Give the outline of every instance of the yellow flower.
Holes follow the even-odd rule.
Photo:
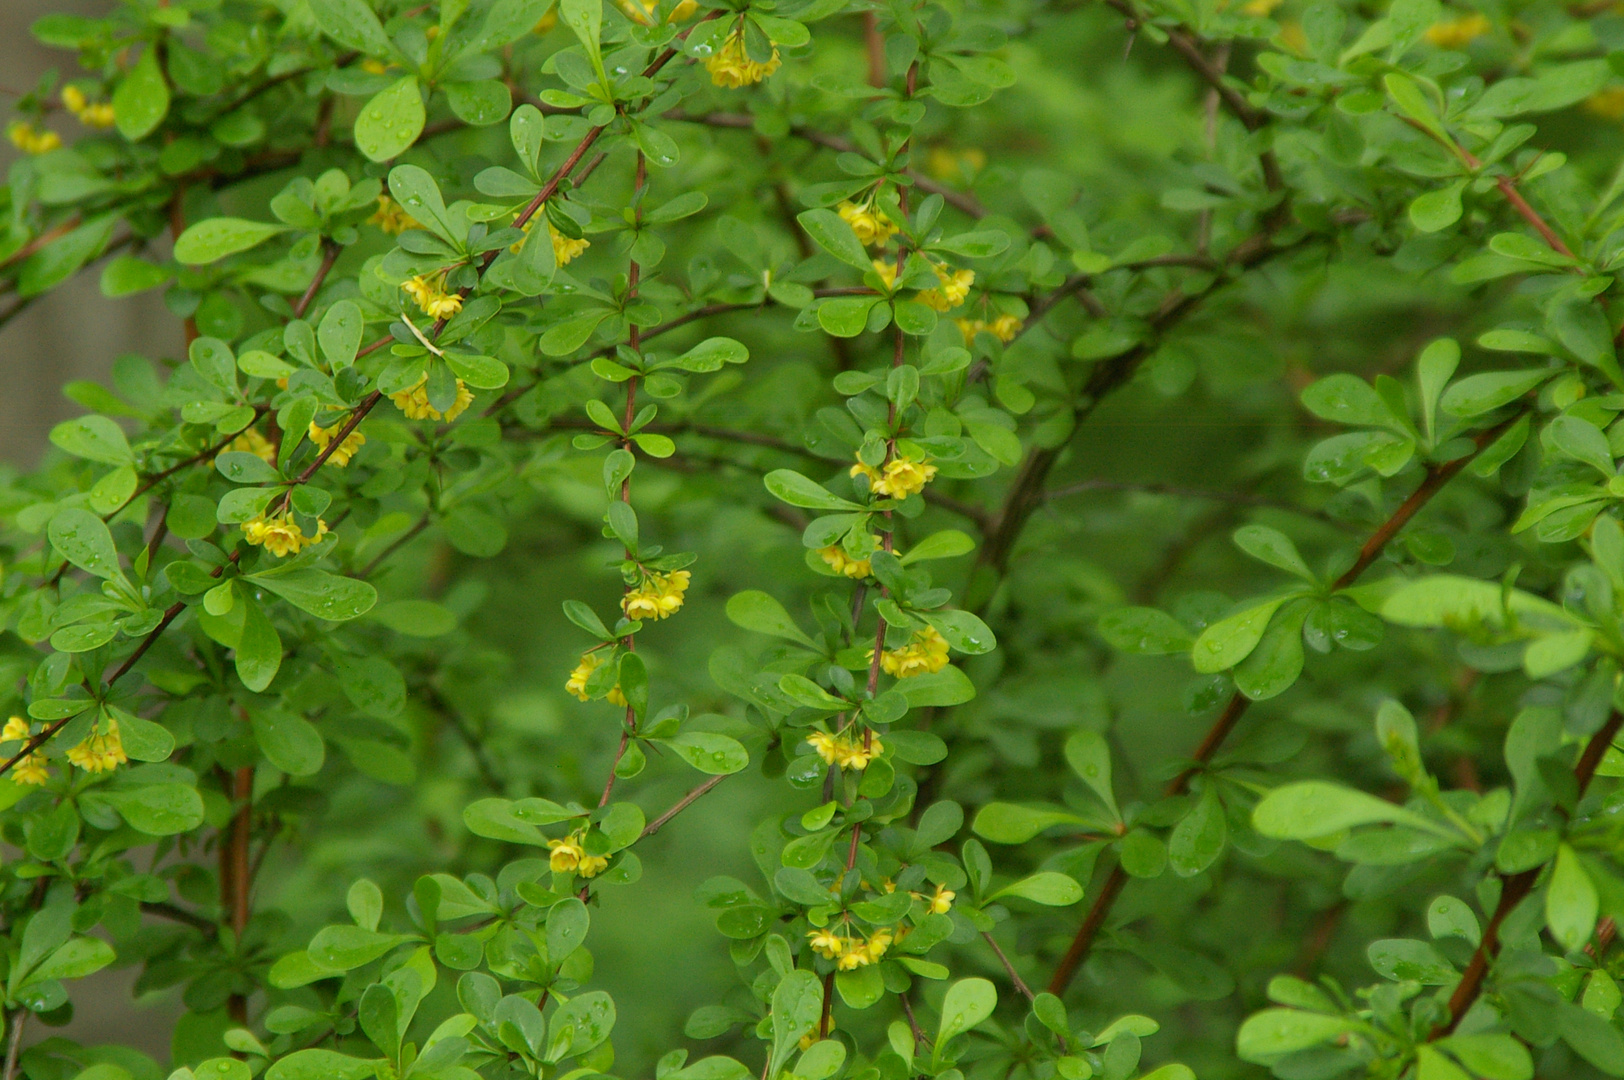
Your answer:
[[[558,21],[556,4],[532,27],[531,33],[537,35],[544,35],[556,27]]]
[[[923,900],[927,903],[928,911],[932,914],[946,914],[951,908],[957,893],[939,884],[933,895],[927,898],[916,892],[909,894],[915,899]]]
[[[421,229],[421,225],[387,194],[379,194],[377,210],[367,219],[369,224],[375,225],[387,234],[397,235],[409,229]]]
[[[860,206],[844,200],[837,209],[839,216],[851,226],[860,242],[867,246],[883,246],[891,236],[900,230],[888,217],[874,210],[872,203],[866,203]]]
[[[648,573],[640,586],[624,595],[621,604],[623,611],[628,618],[641,620],[650,619],[664,619],[676,613],[683,605],[685,592],[691,582],[691,572],[684,570],[678,570],[666,574]]]
[[[550,852],[549,864],[552,871],[560,873],[574,873],[585,854],[584,850],[573,837],[562,839],[554,839],[547,841]]]
[[[365,435],[354,429],[328,457],[328,462],[340,467],[346,466],[366,441]],[[313,421],[308,427],[308,438],[317,446],[319,451],[325,451],[342,427],[342,423],[336,424],[329,428],[322,428]]]
[[[871,570],[870,559],[852,559],[839,543],[819,549],[819,554],[825,563],[836,573],[855,579],[861,579],[870,576]]]
[[[1019,334],[1023,325],[1022,320],[1011,314],[1000,314],[993,322],[977,319],[973,320],[964,318],[954,320],[963,335],[967,347],[972,344],[977,333],[985,331],[1006,344],[1014,340]]]
[[[590,696],[586,689],[586,681],[603,662],[602,658],[595,652],[589,652],[582,655],[578,664],[571,672],[567,680],[565,690],[583,702],[590,701]],[[625,707],[628,703],[618,684],[606,694],[606,699],[614,705]]]
[[[116,720],[108,717],[106,734],[93,734],[67,752],[68,761],[86,772],[97,773],[110,771],[120,764],[127,763]]]
[[[841,739],[837,747],[837,762],[844,770],[863,771],[872,760],[880,756],[884,749],[883,744],[878,736],[870,735],[869,744],[866,748],[860,739]]]
[[[6,742],[26,740],[31,737],[30,722],[19,716],[11,716],[0,731],[0,743]]]
[[[1474,13],[1457,19],[1434,24],[1425,33],[1426,40],[1437,47],[1447,49],[1460,49],[1492,30],[1492,25],[1488,18],[1480,13]]]
[[[947,641],[932,627],[928,626],[921,630],[915,631],[909,643],[899,649],[887,650],[881,656],[882,669],[898,679],[908,678],[927,673],[935,673],[947,665],[949,660],[949,647]],[[873,661],[873,649],[868,652],[869,663]]]
[[[369,74],[380,75],[386,74],[390,66],[379,60],[371,58],[367,58],[362,60],[360,65],[362,69]]]
[[[891,930],[882,928],[875,931],[868,939],[863,947],[867,962],[877,964],[895,938]]]
[[[43,754],[35,752],[20,760],[10,774],[16,784],[28,786],[42,786],[48,781],[50,774]]]
[[[263,513],[241,526],[250,545],[262,545],[275,556],[280,557],[296,554],[303,548],[320,542],[328,531],[325,521],[318,519],[316,535],[307,537],[303,534],[301,528],[285,510],[268,518]]]
[[[1248,0],[1239,8],[1244,14],[1257,17],[1266,17],[1282,4],[1283,0]]]
[[[548,227],[556,264],[563,267],[590,247],[590,241],[584,238],[571,238],[561,233],[549,222]]]
[[[61,98],[66,108],[72,113],[87,127],[106,129],[112,126],[115,118],[112,104],[104,102],[90,103],[81,88],[70,84],[64,87],[61,93]]]
[[[721,48],[704,63],[711,76],[715,86],[730,88],[739,88],[759,82],[772,75],[781,65],[777,46],[773,45],[770,59],[765,62],[758,62],[749,58],[745,47],[742,23],[728,37]]]
[[[975,279],[974,271],[966,269],[952,270],[948,266],[932,264],[941,284],[939,288],[920,291],[916,299],[939,312],[946,312],[961,305],[968,296],[969,290]]]
[[[882,259],[873,259],[873,268],[884,284],[887,290],[894,289],[897,276],[897,267],[895,262]]]
[[[1595,93],[1585,100],[1584,105],[1588,111],[1603,118],[1616,121],[1624,118],[1624,87],[1615,86],[1606,88]]]
[[[841,739],[820,730],[813,730],[805,740],[825,763],[831,765],[835,764],[840,754]]]
[[[460,378],[456,382],[457,390],[455,400],[449,409],[443,414],[429,403],[426,387],[427,374],[410,388],[390,395],[391,400],[408,419],[423,419],[453,421],[465,411],[475,398]]]
[[[269,464],[275,465],[277,454],[276,448],[268,439],[253,428],[249,428],[236,437],[229,445],[227,449],[233,452],[241,452],[253,454]]]
[[[987,154],[978,148],[955,150],[941,145],[931,148],[927,158],[927,170],[940,181],[969,180],[987,164]]]
[[[25,121],[14,121],[7,129],[8,138],[17,148],[30,155],[40,155],[56,149],[62,145],[60,137],[55,132],[48,129],[42,131]]]
[[[431,279],[420,275],[403,282],[400,287],[415,301],[423,313],[434,319],[449,319],[461,310],[463,300],[460,294],[444,292],[444,275],[440,274]]]
[[[884,465],[883,470],[878,470],[860,461],[852,466],[849,473],[852,477],[863,476],[867,478],[871,492],[878,496],[904,499],[921,491],[934,477],[938,470],[936,466],[900,454]]]
[[[827,959],[838,959],[850,948],[852,941],[835,933],[832,929],[813,929],[807,933],[810,947],[813,951]]]
[[[581,833],[576,833],[565,839],[548,840],[550,852],[549,865],[553,871],[563,873],[576,873],[585,878],[591,878],[602,872],[609,865],[606,857],[587,854],[584,848]]]
[[[657,0],[622,0],[621,7],[630,18],[646,26],[652,25],[658,4]],[[666,23],[676,23],[684,21],[693,16],[699,10],[695,0],[682,0],[666,19]]]

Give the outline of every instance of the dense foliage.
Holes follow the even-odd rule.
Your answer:
[[[111,299],[154,290],[185,329],[185,357],[118,356],[108,383],[66,386],[86,414],[56,427],[44,466],[2,478],[0,948],[6,1052],[0,1080],[364,1080],[655,1075],[660,1080],[1182,1080],[1242,1076],[1519,1080],[1624,1074],[1615,920],[1624,918],[1624,689],[1624,385],[1613,272],[1624,260],[1624,19],[1607,2],[1442,8],[1437,1],[1052,4],[807,0],[123,0],[101,18],[48,15],[33,32],[79,61],[18,99],[7,134],[23,155],[0,192],[0,320],[82,271]],[[54,1035],[109,965],[138,968],[137,992],[179,998],[170,1061]]]

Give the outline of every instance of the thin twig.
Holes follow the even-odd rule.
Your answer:
[[[1012,983],[1015,987],[1029,1002],[1036,1000],[1033,992],[1020,976],[1009,959],[989,931],[983,931],[982,936],[991,948],[1004,968]]]
[[[675,817],[726,779],[727,774],[720,774],[713,777],[689,791],[675,804],[647,825],[637,839],[645,839],[655,834]]]

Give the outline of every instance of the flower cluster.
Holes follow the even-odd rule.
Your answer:
[[[851,970],[879,962],[889,947],[899,936],[898,932],[887,928],[878,929],[864,939],[838,933],[829,927],[809,931],[807,935],[812,950],[827,959],[837,960],[839,969],[843,971]]]
[[[586,688],[587,681],[593,673],[604,661],[596,652],[587,652],[582,655],[577,665],[571,672],[565,684],[565,690],[582,702],[590,701],[591,697]],[[618,683],[606,693],[606,700],[615,705],[625,707],[628,703]]]
[[[645,574],[639,587],[628,592],[622,597],[621,606],[624,613],[628,618],[643,620],[650,619],[664,619],[676,613],[683,605],[685,592],[689,586],[691,579],[690,571],[678,570],[667,573],[650,572]]]
[[[401,283],[400,288],[408,294],[424,314],[437,320],[451,318],[461,310],[463,300],[459,293],[445,291],[445,274],[431,276],[417,275]]]
[[[29,155],[39,155],[58,149],[62,144],[60,136],[48,129],[38,129],[28,122],[18,120],[8,125],[7,136],[14,146]]]
[[[242,525],[248,544],[262,545],[275,556],[284,557],[297,554],[304,548],[319,543],[329,531],[325,521],[318,519],[316,533],[312,536],[306,536],[288,511],[284,510],[268,517],[262,513]]]
[[[653,25],[658,6],[657,0],[623,0],[620,6],[630,18],[646,26]],[[695,0],[682,0],[675,7],[665,21],[669,23],[677,23],[685,21],[698,12],[698,5]]]
[[[975,279],[975,271],[967,269],[952,269],[946,265],[932,262],[932,267],[940,282],[940,287],[921,291],[917,295],[918,301],[939,312],[947,312],[963,304]]]
[[[574,873],[584,878],[593,878],[607,868],[608,861],[607,857],[588,854],[584,846],[585,830],[580,830],[563,839],[548,840],[550,870],[559,873]]]
[[[356,430],[351,432],[327,458],[329,463],[342,467],[348,463],[366,442],[365,435]],[[316,445],[319,451],[325,452],[342,427],[342,423],[324,428],[313,422],[309,426],[307,434],[312,443]]]
[[[843,733],[834,735],[815,729],[807,736],[806,741],[826,764],[838,766],[846,770],[864,771],[870,762],[880,756],[885,749],[879,736],[869,733],[866,744],[862,738],[847,735]]]
[[[227,447],[227,451],[249,453],[274,466],[277,458],[277,448],[264,435],[252,428],[248,428],[236,437]]]
[[[863,476],[867,478],[871,492],[878,496],[895,498],[900,500],[921,492],[938,472],[937,466],[899,454],[884,464],[883,469],[878,469],[859,461],[850,468],[851,477]]]
[[[24,756],[13,768],[9,776],[18,784],[26,786],[40,786],[46,783],[50,775],[44,755],[37,751]],[[25,742],[32,737],[31,724],[20,716],[11,716],[0,732],[0,743]]]
[[[778,48],[773,44],[770,60],[759,62],[749,58],[745,45],[742,22],[728,37],[721,48],[704,62],[716,86],[735,89],[760,82],[773,74],[781,65]]]
[[[838,215],[849,224],[861,243],[867,246],[882,246],[901,229],[882,213],[876,211],[871,200],[860,205],[845,200],[837,208]]]
[[[921,303],[939,312],[947,312],[963,304],[975,279],[975,271],[967,269],[954,269],[946,264],[931,261],[930,265],[940,283],[939,287],[923,290],[916,294],[916,299]],[[888,289],[894,288],[898,273],[895,262],[877,258],[873,260],[873,268]]]
[[[842,545],[837,543],[821,549],[817,552],[823,560],[835,573],[854,579],[867,578],[871,573],[871,564],[869,559],[855,559],[849,556]]]
[[[113,106],[107,102],[90,102],[86,94],[77,86],[71,84],[64,86],[61,92],[61,99],[65,107],[83,124],[88,127],[103,129],[112,127],[115,121]]]
[[[473,403],[474,397],[460,378],[456,382],[456,396],[454,402],[443,414],[429,403],[427,391],[427,374],[411,387],[390,395],[390,399],[408,419],[418,420],[423,419],[451,422],[458,418]]]
[[[111,771],[128,760],[123,748],[117,721],[108,716],[106,723],[108,728],[105,733],[93,734],[67,751],[67,758],[70,763],[87,772],[98,773]]]
[[[949,663],[949,644],[934,627],[927,626],[914,632],[910,641],[902,648],[885,650],[881,656],[881,665],[884,671],[896,678],[903,679],[939,671]],[[873,661],[873,649],[868,652],[869,663]]]
[[[421,225],[387,194],[379,194],[376,210],[367,220],[387,234],[397,235],[409,229],[421,229]]]
[[[564,266],[583,253],[591,246],[591,242],[584,238],[572,238],[562,233],[548,220],[547,226],[556,265]],[[540,215],[536,215],[519,227],[528,236]],[[519,241],[510,247],[515,254],[521,251],[525,241]]]
[[[1458,50],[1492,31],[1492,24],[1486,16],[1475,12],[1460,18],[1433,24],[1425,33],[1425,39],[1431,44],[1440,48]]]
[[[977,333],[985,331],[1006,344],[1012,341],[1020,334],[1023,324],[1022,320],[1014,315],[1005,313],[998,316],[992,321],[962,318],[954,320],[963,335],[967,347],[972,344]]]

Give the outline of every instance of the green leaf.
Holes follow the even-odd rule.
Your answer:
[[[455,614],[440,604],[427,600],[406,599],[394,601],[378,605],[367,612],[367,617],[399,633],[412,637],[429,638],[442,636],[456,629],[457,621]]]
[[[936,532],[916,543],[898,558],[903,565],[908,565],[914,562],[958,557],[975,550],[975,542],[966,534],[958,530],[949,529]]]
[[[110,579],[121,575],[117,551],[108,527],[95,515],[77,508],[69,508],[58,513],[50,522],[48,533],[52,546],[69,562],[97,578]]]
[[[986,979],[969,978],[958,981],[948,988],[941,1009],[941,1017],[935,1045],[937,1056],[949,1040],[972,1029],[990,1016],[997,1004],[997,993],[993,984]]]
[[[286,231],[286,226],[269,224],[242,219],[225,217],[206,219],[187,228],[176,241],[174,249],[175,258],[183,264],[194,265],[208,264],[230,255],[253,248],[271,237]]]
[[[1109,746],[1103,734],[1087,729],[1080,729],[1067,738],[1064,748],[1065,759],[1073,771],[1100,799],[1117,821],[1122,818],[1114,795],[1112,765]]]
[[[422,132],[427,117],[416,75],[407,75],[378,93],[362,108],[355,121],[354,136],[356,147],[372,161],[379,162],[395,158],[411,147]]]
[[[1318,579],[1303,559],[1290,538],[1277,530],[1264,525],[1252,524],[1241,527],[1232,535],[1235,544],[1254,558],[1313,583],[1317,583]]]
[[[292,776],[308,776],[319,772],[325,760],[325,744],[318,730],[303,718],[281,709],[251,711],[251,726],[256,741],[268,761],[279,770]]]
[[[1330,835],[1362,825],[1384,823],[1401,824],[1453,839],[1459,838],[1454,831],[1427,818],[1364,792],[1325,781],[1303,781],[1275,788],[1254,807],[1252,825],[1262,835],[1277,839],[1307,840]]]
[[[713,775],[725,775],[739,772],[749,764],[749,757],[745,747],[734,738],[722,734],[706,732],[684,732],[662,741],[698,771]]]
[[[512,107],[512,97],[506,84],[493,78],[468,82],[451,82],[444,85],[448,103],[455,116],[472,126],[487,126],[499,123],[507,118]]]
[[[282,643],[278,633],[256,600],[240,596],[245,611],[241,633],[235,645],[234,657],[235,669],[244,686],[257,693],[264,691],[274,679],[282,661]]]
[[[51,430],[49,438],[54,445],[75,456],[87,460],[116,465],[125,465],[134,463],[134,455],[123,432],[114,421],[103,416],[88,415],[59,423]]]
[[[1493,372],[1469,376],[1449,386],[1440,399],[1440,406],[1447,412],[1457,417],[1468,418],[1488,413],[1521,397],[1548,380],[1557,372],[1553,368],[1535,371]]]
[[[1087,826],[1094,824],[1087,819],[1064,809],[1049,807],[1031,807],[995,802],[983,806],[976,815],[971,826],[975,834],[995,843],[1006,844],[1023,844],[1047,829],[1059,825]]]
[[[935,610],[916,613],[941,634],[955,650],[968,655],[979,655],[989,652],[996,647],[996,638],[985,622],[971,612],[952,609]]]
[[[111,298],[119,298],[135,294],[167,283],[173,276],[173,271],[133,256],[117,256],[104,267],[99,284],[102,295]]]
[[[373,57],[381,58],[391,56],[394,51],[389,39],[372,8],[365,0],[309,0],[310,9],[322,31],[341,45]]]
[[[273,1063],[265,1074],[267,1080],[366,1080],[374,1076],[378,1063],[323,1049],[306,1049],[293,1052]]]
[[[822,652],[822,648],[800,629],[779,601],[766,592],[749,590],[730,597],[725,608],[728,618],[737,625],[745,629],[793,641],[816,652]]]
[[[1409,218],[1418,231],[1425,233],[1437,232],[1456,223],[1462,215],[1461,197],[1469,181],[1461,178],[1442,188],[1424,193],[1413,200],[1408,209]]]
[[[365,582],[313,569],[300,569],[291,571],[260,573],[246,576],[254,585],[272,592],[310,614],[329,621],[346,621],[367,613],[377,601],[377,591]]]
[[[794,969],[785,974],[773,991],[771,999],[770,1028],[772,1035],[772,1050],[769,1062],[769,1076],[775,1076],[798,1046],[800,1039],[813,1031],[819,1020],[823,1004],[823,988],[816,974],[805,969]]]
[[[1241,1026],[1237,1034],[1236,1049],[1238,1056],[1248,1062],[1267,1064],[1280,1057],[1324,1044],[1357,1029],[1357,1023],[1340,1017],[1281,1008],[1271,1008],[1251,1015]]]
[[[782,501],[791,505],[813,509],[854,511],[864,509],[861,505],[833,494],[806,476],[789,469],[777,469],[764,476],[764,483],[768,491]]]
[[[1168,842],[1168,860],[1175,873],[1182,877],[1194,876],[1208,868],[1222,852],[1227,840],[1227,824],[1223,807],[1219,800],[1215,787],[1209,784],[1187,814],[1175,825]]]
[[[106,790],[98,793],[137,831],[148,835],[165,836],[188,832],[200,826],[204,819],[203,802],[195,787],[180,783],[157,783],[119,790]]]
[[[1397,420],[1388,405],[1370,385],[1362,379],[1350,374],[1337,373],[1318,380],[1302,392],[1301,400],[1305,408],[1315,415],[1330,421],[1343,424],[1382,427],[1395,425]]]
[[[130,142],[139,141],[158,127],[168,113],[170,105],[169,86],[159,65],[156,46],[148,45],[137,62],[115,89],[111,99],[117,131]]]
[[[818,245],[841,261],[862,271],[867,272],[873,270],[873,262],[850,225],[835,212],[825,209],[812,209],[797,215],[797,220],[805,231]]]
[[[1243,661],[1259,643],[1274,614],[1289,598],[1281,596],[1270,599],[1209,625],[1196,640],[1191,651],[1193,666],[1198,673],[1213,673],[1226,670]]]
[[[117,958],[114,950],[107,942],[95,937],[73,937],[51,953],[29,974],[25,985],[51,980],[81,979],[107,966]]]
[[[1545,898],[1546,921],[1553,938],[1567,951],[1572,952],[1587,944],[1595,932],[1600,909],[1598,892],[1573,848],[1564,842],[1558,848]]]
[[[999,890],[988,897],[988,901],[1010,896],[1028,900],[1041,905],[1055,907],[1071,906],[1083,898],[1084,890],[1073,878],[1061,873],[1050,871],[1043,871],[1016,882]]]
[[[1401,112],[1446,145],[1454,145],[1452,141],[1444,130],[1432,103],[1426,96],[1416,81],[1407,75],[1394,71],[1384,76],[1383,81],[1388,93]]]
[[[1101,636],[1108,644],[1124,652],[1153,655],[1181,653],[1191,649],[1194,638],[1184,626],[1171,616],[1157,609],[1146,607],[1127,607],[1107,612],[1099,618],[1098,628]]]
[[[1400,625],[1437,627],[1481,625],[1502,626],[1507,612],[1530,626],[1554,630],[1576,629],[1576,622],[1559,606],[1520,590],[1502,588],[1498,583],[1451,575],[1434,575],[1408,584],[1391,593],[1382,605],[1381,617]]]

